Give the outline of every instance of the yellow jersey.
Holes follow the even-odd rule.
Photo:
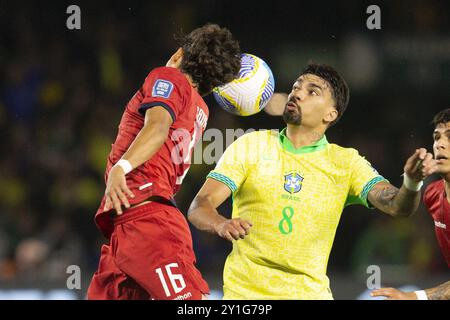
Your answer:
[[[385,179],[354,149],[342,147],[328,142],[325,135],[313,145],[296,149],[286,135],[284,128],[280,133],[275,130],[258,131],[246,134],[240,137],[227,148],[214,169],[209,173],[208,177],[222,182],[228,186],[232,192],[233,206],[232,217],[246,219],[253,223],[250,233],[245,239],[233,241],[233,248],[226,260],[224,268],[224,299],[333,299],[326,273],[329,256],[341,214],[344,207],[351,204],[361,204],[368,207],[367,196],[373,185]]]

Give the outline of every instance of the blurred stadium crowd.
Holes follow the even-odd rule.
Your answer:
[[[420,145],[431,149],[431,118],[437,111],[450,106],[450,31],[449,6],[442,1],[400,1],[396,4],[382,5],[382,30],[370,31],[365,28],[365,4],[354,6],[340,2],[323,9],[319,3],[271,8],[270,3],[242,4],[238,13],[227,1],[204,1],[191,3],[165,2],[131,2],[127,4],[79,3],[82,14],[82,30],[68,31],[65,26],[67,3],[51,4],[16,1],[0,1],[0,130],[1,134],[0,179],[0,286],[55,284],[65,286],[67,266],[75,264],[83,268],[83,282],[88,282],[97,265],[100,244],[104,241],[92,220],[104,189],[103,177],[107,154],[114,139],[123,108],[151,69],[164,64],[177,47],[172,35],[211,21],[227,26],[241,42],[242,50],[262,57],[271,67],[276,80],[276,91],[287,92],[301,67],[309,60],[335,65],[348,80],[352,96],[348,110],[339,124],[330,130],[328,140],[342,145],[357,148],[390,182],[400,186],[404,161]],[[347,208],[344,212],[330,259],[329,272],[333,282],[333,274],[349,274],[364,278],[367,265],[385,265],[395,279],[401,276],[410,281],[425,274],[448,272],[435,240],[432,221],[422,206],[411,219],[395,220],[361,207]],[[219,283],[224,260],[230,245],[217,237],[192,231],[199,268],[213,285]],[[262,113],[250,118],[239,118],[225,113],[208,97],[211,113],[209,128],[282,128],[282,120]],[[185,212],[212,165],[193,165],[177,198],[180,208]],[[222,208],[229,212],[230,206],[228,202]],[[310,18],[313,11],[319,17]]]

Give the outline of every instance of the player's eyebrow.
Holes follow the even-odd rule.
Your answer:
[[[315,83],[309,83],[308,86],[311,87],[317,88],[321,90],[322,92],[323,90],[323,88],[319,85]]]
[[[312,87],[320,89],[322,92],[328,85],[325,81],[325,87],[323,87],[320,85],[314,82],[309,81],[307,85],[308,87]],[[296,81],[296,83],[300,86],[301,86],[303,82],[307,81],[309,80],[299,77]]]
[[[450,134],[450,129],[446,129],[445,131],[441,132],[437,129],[435,131],[434,129],[433,135],[440,134]]]

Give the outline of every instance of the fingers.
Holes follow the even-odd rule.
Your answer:
[[[121,203],[119,199],[119,198],[115,192],[111,192],[110,196],[111,196],[113,207],[116,211],[118,215],[121,215],[122,213]]]
[[[129,196],[127,197],[133,198],[136,196],[131,191],[126,184],[125,182],[125,185],[122,186],[122,190]]]
[[[422,165],[422,174],[426,177],[436,172],[437,168],[437,163],[436,161],[431,154],[427,154],[427,155]]]
[[[416,150],[413,155],[408,158],[405,165],[404,171],[409,175],[410,175],[415,171],[418,161],[420,160],[419,155],[419,149],[416,149]]]
[[[404,292],[400,290],[393,288],[379,288],[381,289],[374,290],[371,292],[371,296],[374,297],[383,296],[387,298],[387,300],[415,300],[417,295],[413,292]]]
[[[391,298],[395,292],[397,290],[393,288],[381,288],[379,289],[374,290],[369,294],[373,297],[383,296],[389,298]]]
[[[243,239],[248,235],[252,226],[252,223],[246,220],[243,220],[239,218],[234,219],[228,220],[224,222],[220,232],[219,231],[219,236],[220,236],[230,241],[236,240]]]
[[[419,182],[436,171],[437,167],[436,166],[436,162],[433,158],[433,155],[424,148],[419,148],[421,149],[416,149],[415,153],[408,159],[404,167],[404,171],[410,178],[415,180]]]
[[[104,212],[105,210],[105,212],[110,210],[111,208],[111,204],[112,202],[110,197],[109,194],[106,194],[105,197],[105,204],[103,210]]]
[[[108,177],[107,186],[105,193],[105,204],[103,210],[108,211],[112,209],[115,209],[118,215],[122,214],[122,204],[126,208],[130,208],[129,198],[134,198],[135,196],[128,187],[126,181],[125,175],[123,169],[120,167],[113,167]]]
[[[419,148],[418,151],[419,158],[420,160],[424,160],[427,154],[427,150],[424,148]]]
[[[122,190],[118,189],[116,193],[118,197],[120,200],[121,204],[122,204],[127,208],[131,207],[130,206],[129,202],[126,196],[122,191]]]
[[[121,189],[122,188],[117,188],[106,193],[105,195],[106,199],[104,209],[102,210],[107,211],[108,211],[112,208],[116,210],[117,214],[120,215],[122,214],[122,204],[126,208],[130,208],[130,204],[128,199],[126,195],[127,195],[132,198],[134,198],[135,197],[133,193],[125,186],[125,188]]]

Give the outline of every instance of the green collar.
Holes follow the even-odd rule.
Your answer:
[[[279,141],[282,148],[287,151],[291,153],[298,154],[308,153],[322,150],[323,149],[329,144],[325,135],[319,140],[313,144],[311,145],[298,148],[295,148],[295,147],[286,135],[286,128],[284,128],[279,134]]]

